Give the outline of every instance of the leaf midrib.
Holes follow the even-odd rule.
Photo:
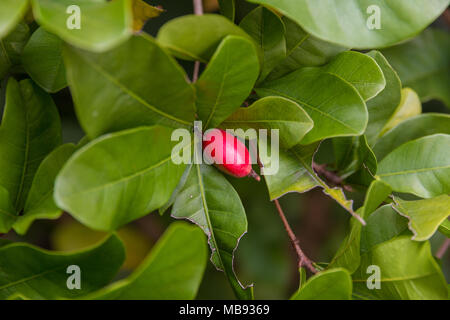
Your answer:
[[[146,107],[150,110],[170,120],[180,123],[184,125],[190,125],[190,123],[181,119],[175,117],[169,114],[164,112],[152,105],[148,103],[142,98],[129,89],[116,79],[109,74],[108,72],[92,61],[82,56],[77,54],[84,61],[91,66],[113,84],[123,92],[140,103],[142,105]]]
[[[120,183],[128,181],[134,178],[147,173],[148,172],[161,166],[170,160],[171,160],[171,156],[168,157],[153,165],[149,167],[142,170],[136,172],[132,174],[121,178],[117,180],[112,181],[102,185],[97,186],[93,188],[87,189],[85,189],[81,192],[71,194],[66,197],[70,197],[79,196],[87,193],[94,192],[98,190],[110,187]]]

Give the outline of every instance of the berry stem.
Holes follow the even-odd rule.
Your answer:
[[[253,178],[257,181],[259,182],[261,179],[259,175],[252,169],[250,173],[249,172],[249,176]]]

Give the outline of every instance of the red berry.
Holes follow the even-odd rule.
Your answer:
[[[203,138],[203,148],[205,151],[205,156],[209,158],[214,164],[220,170],[235,177],[244,177],[250,175],[259,181],[259,177],[252,169],[252,160],[249,152],[245,145],[239,139],[223,130],[219,129],[211,129],[206,132]]]

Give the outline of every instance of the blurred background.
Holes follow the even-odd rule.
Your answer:
[[[238,179],[227,177],[239,193],[247,213],[248,223],[248,233],[242,238],[236,254],[235,269],[242,284],[255,284],[255,298],[260,299],[287,299],[298,287],[298,274],[296,258],[274,204],[270,200],[264,181],[259,183],[250,178]],[[316,189],[304,194],[288,194],[281,199],[280,203],[306,254],[316,262],[329,262],[345,236],[350,215],[320,190]],[[20,237],[12,231],[5,237],[15,241],[26,241],[47,249],[64,251],[78,249],[91,245],[103,238],[106,234],[87,229],[68,215],[64,214],[59,220],[53,221],[41,220],[34,223],[25,237]],[[118,277],[125,277],[141,262],[167,227],[173,220],[168,211],[161,217],[156,211],[120,229],[119,235],[125,243],[127,251],[127,259]],[[59,109],[62,120],[64,142],[78,142],[84,135],[75,115],[69,90],[65,89],[54,95],[55,102]],[[162,24],[173,18],[193,13],[192,0],[146,0],[149,4],[162,6],[166,11],[159,17],[151,20],[144,27],[145,32],[155,36]],[[209,262],[198,296],[199,299],[233,299],[234,296],[223,273],[217,271]],[[331,143],[325,141],[321,146],[316,158],[317,163],[333,163],[333,153]],[[237,0],[237,22],[255,6],[243,0]],[[449,112],[439,101],[431,101],[423,105],[423,112]],[[361,206],[365,194],[355,191],[346,195],[354,200],[354,208]],[[437,232],[431,240],[432,249],[435,253],[446,237]],[[443,260],[443,269],[448,282],[450,282],[450,255],[448,251]],[[217,0],[204,0],[205,12],[218,12]],[[193,62],[179,61],[189,75],[193,74]],[[442,17],[434,23],[434,27],[448,28]]]

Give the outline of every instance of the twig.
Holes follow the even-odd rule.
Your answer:
[[[285,229],[290,239],[291,243],[295,250],[297,255],[298,263],[298,268],[305,266],[313,273],[318,273],[317,269],[313,266],[312,261],[306,256],[302,250],[298,239],[290,226],[284,213],[277,199],[275,199],[274,202]],[[257,162],[261,170],[264,167],[258,155],[257,158]]]
[[[308,268],[311,272],[316,273],[318,272],[316,268],[313,265],[311,260],[305,255],[300,246],[299,240],[298,239],[292,230],[290,226],[280,205],[278,200],[274,200],[277,210],[286,230],[286,231],[295,250],[297,255],[298,261],[298,268],[304,267],[304,266]]]
[[[326,164],[319,165],[314,162],[313,162],[312,166],[314,171],[318,174],[324,176],[327,180],[335,185],[341,186],[342,187],[347,191],[352,192],[354,191],[352,187],[343,183],[343,179],[340,176],[333,172],[326,169]]]
[[[442,259],[450,245],[450,240],[448,237],[442,244],[438,250],[435,255],[437,258]]]
[[[202,0],[193,0],[194,14],[197,15],[203,15],[203,5]],[[200,61],[195,61],[193,74],[192,78],[192,82],[196,82],[198,79],[200,67]]]

